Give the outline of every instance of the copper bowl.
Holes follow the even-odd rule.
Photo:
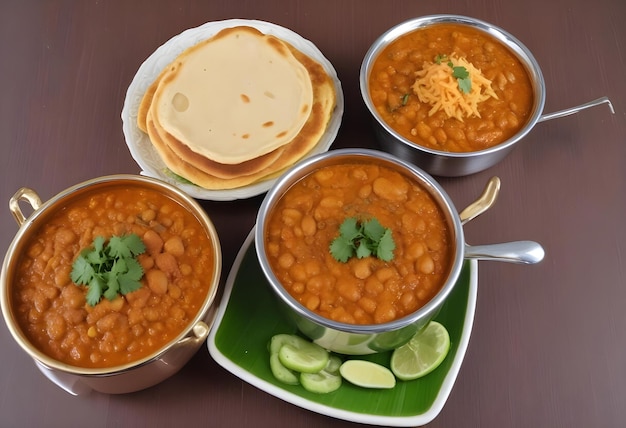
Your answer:
[[[221,271],[221,247],[214,225],[201,207],[194,199],[175,187],[159,180],[137,175],[113,175],[93,179],[68,188],[42,204],[36,192],[27,188],[20,189],[10,200],[10,208],[20,228],[9,247],[3,263],[0,281],[1,287],[0,301],[4,319],[11,334],[20,347],[31,357],[42,373],[60,387],[74,395],[96,391],[115,394],[137,391],[157,384],[179,371],[197,351],[208,335],[215,313],[214,301],[217,294]],[[213,275],[205,279],[210,285],[209,292],[196,315],[182,332],[155,352],[137,361],[124,365],[108,368],[85,368],[73,366],[49,357],[31,344],[17,323],[12,306],[11,289],[16,277],[16,268],[20,255],[35,232],[53,215],[76,198],[122,185],[128,188],[146,189],[160,192],[176,202],[193,214],[205,230],[211,240],[214,257]],[[20,202],[28,202],[34,211],[30,216],[26,217],[19,206]]]

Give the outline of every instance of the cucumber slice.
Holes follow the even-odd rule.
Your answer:
[[[332,392],[336,390],[341,386],[342,380],[341,375],[331,374],[324,370],[317,373],[300,373],[300,382],[305,389],[311,392],[316,393],[323,394]]]
[[[293,342],[285,343],[280,347],[278,354],[280,362],[287,368],[293,370],[303,373],[317,373],[326,367],[329,357],[329,353],[325,349],[318,345],[303,339],[297,336],[293,336]]]
[[[340,366],[342,365],[342,360],[337,356],[333,354],[331,354],[330,353],[328,362],[324,370],[325,371],[330,374],[339,375]]]
[[[288,343],[297,346],[298,340],[302,339],[296,335],[286,334],[275,334],[271,339],[268,347],[270,354],[278,354],[279,350],[283,345]]]
[[[282,365],[280,361],[277,353],[270,354],[270,365],[271,371],[275,378],[281,382],[286,384],[295,385],[299,384],[299,380],[297,374],[291,370]]]

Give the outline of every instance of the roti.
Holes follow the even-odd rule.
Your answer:
[[[220,163],[237,164],[266,154],[289,142],[299,133],[310,114],[313,100],[312,84],[307,70],[294,56],[286,45],[278,39],[250,27],[237,27],[224,30],[213,37],[190,48],[178,57],[161,79],[152,102],[153,114],[165,131],[197,153]]]
[[[161,72],[157,78],[148,88],[139,106],[137,124],[140,129],[148,134],[154,147],[168,168],[197,185],[209,189],[226,189],[240,187],[274,176],[300,159],[313,149],[325,131],[335,106],[336,96],[334,83],[321,65],[289,44],[275,37],[266,35],[251,27],[236,27],[223,30],[213,37],[186,50]],[[262,75],[260,83],[248,87],[248,92],[244,92],[241,85],[243,73],[235,73],[232,68],[241,63],[230,59],[242,55],[225,54],[226,45],[233,49],[241,43],[248,44],[258,50],[270,51],[243,62],[248,65],[247,78],[250,82]],[[222,86],[232,86],[228,89],[215,92],[215,84],[198,78],[215,63],[215,58],[221,58],[231,73],[220,70],[210,75],[220,76],[224,81]],[[264,72],[257,71],[264,68],[256,63],[264,59],[278,63],[284,74],[270,74],[271,66]],[[261,132],[273,127],[283,130],[276,134],[245,132],[251,124],[265,124]],[[214,127],[215,122],[207,119],[207,112],[216,112],[221,107],[222,120]],[[239,111],[235,107],[254,103],[252,98],[263,97],[256,107]],[[227,109],[219,100],[227,92],[233,102]],[[240,118],[228,120],[224,119],[224,111],[230,111],[232,117],[245,112]],[[292,82],[285,84],[285,73],[291,73]],[[229,74],[239,76],[235,79],[226,78]],[[185,116],[194,104],[195,111]],[[280,75],[280,82],[272,80]],[[212,139],[219,134],[224,138]],[[247,52],[236,48],[235,52]]]

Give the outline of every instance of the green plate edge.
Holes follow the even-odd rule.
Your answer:
[[[329,394],[310,393],[299,385],[293,386],[284,384],[276,380],[270,371],[267,345],[272,336],[279,333],[297,334],[297,330],[282,312],[258,263],[251,231],[240,251],[229,275],[215,322],[208,339],[208,347],[211,355],[220,365],[245,381],[269,393],[298,406],[330,416],[362,423],[408,426],[422,425],[434,419],[443,406],[455,380],[467,347],[473,322],[477,287],[477,261],[465,261],[458,281],[435,319],[448,329],[451,341],[449,354],[440,366],[425,377],[411,381],[399,381],[392,390],[374,390],[357,387],[345,381],[337,391]],[[391,355],[390,351],[366,356],[341,356],[343,360],[358,358],[373,361],[388,367]]]

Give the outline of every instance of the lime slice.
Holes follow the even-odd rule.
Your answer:
[[[278,354],[280,362],[287,368],[293,370],[304,373],[315,373],[319,372],[326,367],[329,357],[328,352],[323,348],[315,343],[309,342],[297,336],[293,336],[291,342],[283,344],[280,348]]]
[[[369,361],[361,360],[348,360],[343,363],[340,368],[340,372],[342,377],[351,383],[366,388],[389,389],[395,387],[396,380],[392,372],[384,366]]]
[[[448,353],[450,346],[450,338],[447,329],[441,324],[435,321],[431,321],[425,329],[418,333],[407,343],[398,348],[393,352],[390,365],[391,369],[397,378],[403,380],[412,380],[423,376],[429,373],[439,366]]]
[[[271,371],[275,378],[281,382],[292,385],[298,385],[299,381],[297,373],[283,366],[279,359],[278,353],[274,353],[270,355],[270,365]]]

